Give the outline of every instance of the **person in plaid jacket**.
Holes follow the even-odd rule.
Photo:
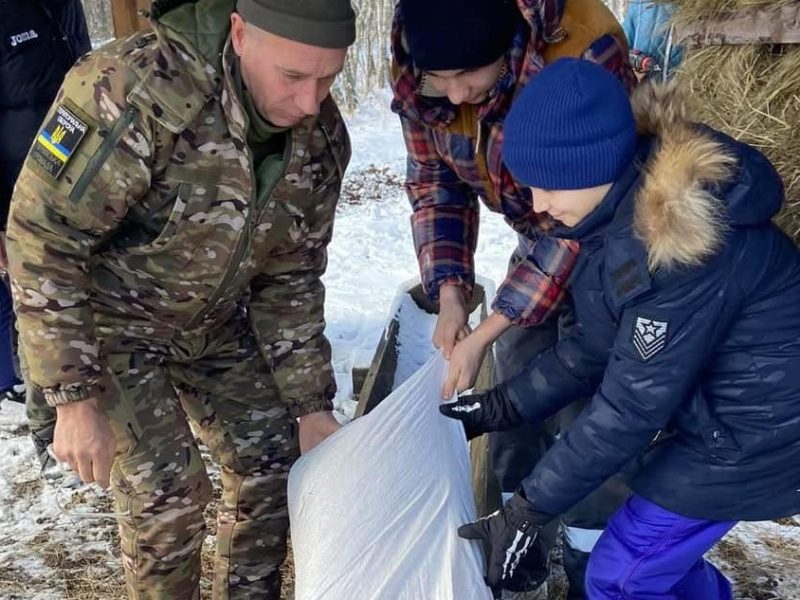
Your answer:
[[[552,216],[533,212],[531,190],[515,181],[502,160],[503,122],[519,92],[549,63],[563,56],[583,58],[608,68],[631,90],[635,83],[623,29],[601,0],[439,0],[434,4],[424,0],[400,0],[395,11],[392,36],[393,66],[393,111],[399,115],[408,151],[406,188],[412,207],[412,231],[425,292],[440,305],[433,341],[451,363],[443,393],[446,397],[472,386],[486,350],[496,341],[496,382],[506,380],[537,354],[557,343],[559,324],[569,325],[568,283],[578,250],[577,243],[548,235],[554,224]],[[499,286],[489,318],[471,334],[467,325],[466,301],[472,293],[480,200],[489,209],[502,214],[519,239],[506,279]],[[583,598],[583,576],[589,552],[606,520],[629,494],[626,485],[613,481],[565,515],[565,560],[572,598]],[[560,423],[549,423],[546,429],[528,427],[490,435],[491,462],[505,497],[509,497],[550,445]],[[544,590],[541,582],[547,577],[547,555],[556,531],[542,535],[540,551],[529,553],[518,591]],[[577,402],[558,418],[562,427],[580,410],[582,403]]]

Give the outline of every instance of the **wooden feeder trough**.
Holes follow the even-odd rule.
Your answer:
[[[355,417],[359,417],[371,411],[393,391],[399,354],[398,335],[402,326],[399,311],[390,315],[370,366],[368,369],[354,368],[352,373],[354,393],[357,395],[358,401]],[[500,506],[500,490],[489,464],[488,447],[488,436],[484,435],[469,442],[472,467],[472,479],[478,515],[482,516],[492,512]],[[417,306],[429,314],[438,314],[438,307],[429,300],[417,279],[400,287],[393,306],[399,307],[402,296],[409,295]],[[480,392],[493,386],[494,357],[492,352],[488,352],[476,380],[475,389]],[[481,321],[488,315],[487,299],[484,286],[476,282],[473,296],[468,304],[468,314],[472,314],[479,309]]]

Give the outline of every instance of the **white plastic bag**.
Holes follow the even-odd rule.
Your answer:
[[[372,411],[343,428],[298,461],[290,472],[288,489],[297,600],[491,600],[492,595],[484,583],[482,561],[477,545],[458,538],[457,527],[475,518],[468,449],[460,423],[443,417],[437,410],[447,363],[438,354]]]

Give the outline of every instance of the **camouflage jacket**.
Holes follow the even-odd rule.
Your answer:
[[[284,158],[284,175],[261,204],[256,198],[253,169],[246,141],[247,120],[231,78],[228,51],[223,52],[233,0],[203,0],[178,7],[184,18],[153,21],[153,32],[136,34],[88,55],[71,70],[32,148],[14,194],[8,231],[10,270],[21,339],[33,385],[43,388],[51,406],[103,394],[112,386],[103,357],[103,341],[123,336],[141,340],[174,338],[178,332],[208,332],[230,320],[244,305],[281,396],[295,416],[330,408],[335,386],[330,363],[330,347],[324,336],[324,289],[321,281],[342,177],[350,156],[349,140],[340,114],[330,97],[324,102],[319,117],[306,119],[288,134]],[[191,23],[196,31],[178,31],[170,22]],[[225,13],[215,18],[200,14],[203,9]]]

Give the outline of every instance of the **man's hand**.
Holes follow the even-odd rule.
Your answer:
[[[485,393],[461,396],[456,402],[441,404],[438,409],[444,415],[462,422],[468,440],[487,432],[509,430],[524,423],[525,419],[500,385]]]
[[[462,539],[482,541],[481,548],[484,554],[486,568],[485,579],[487,585],[496,591],[500,589],[515,589],[519,583],[518,579],[524,576],[523,569],[517,569],[526,554],[541,551],[536,543],[540,530],[554,517],[536,510],[521,494],[516,493],[501,509],[492,514],[477,521],[461,526],[458,530],[458,534]]]
[[[321,412],[310,413],[299,418],[299,440],[301,453],[304,454],[312,449],[332,434],[342,427],[333,416],[332,412],[328,411],[319,411]]]
[[[460,286],[444,284],[440,287],[439,304],[439,313],[433,336],[433,345],[442,351],[446,360],[450,360],[455,343],[469,336],[468,315],[464,295]]]
[[[78,474],[84,483],[97,482],[102,488],[108,488],[110,483],[110,473],[116,446],[115,439],[107,419],[99,409],[93,398],[56,407],[57,417],[54,433],[53,452],[58,461],[69,464],[70,468]]]

